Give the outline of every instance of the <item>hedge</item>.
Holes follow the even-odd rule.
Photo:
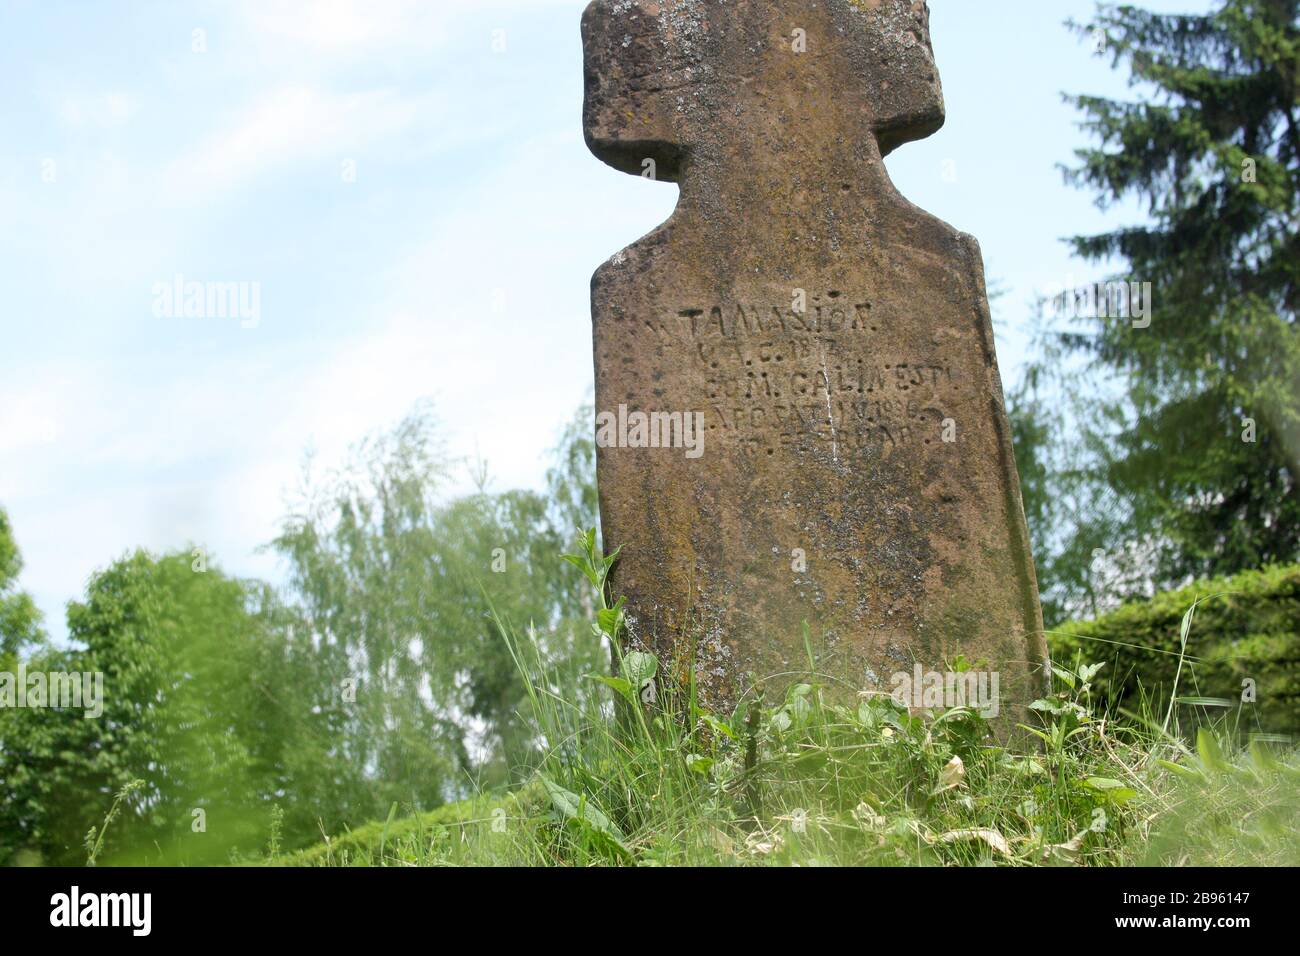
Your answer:
[[[518,791],[498,796],[486,795],[444,805],[433,810],[391,820],[371,822],[332,838],[326,842],[263,863],[274,866],[305,867],[382,865],[408,839],[422,837],[436,828],[454,827],[461,824],[483,826],[497,808],[505,809],[510,816],[529,816],[534,813],[540,787],[526,785]]]
[[[1276,733],[1300,739],[1300,564],[1240,573],[1231,577],[1201,581],[1177,591],[1162,593],[1147,601],[1127,604],[1094,620],[1064,625],[1063,630],[1048,635],[1054,660],[1107,662],[1094,683],[1111,707],[1137,711],[1143,695],[1154,700],[1163,714],[1178,665],[1181,623],[1190,606],[1197,605],[1187,642],[1187,657],[1178,684],[1177,697],[1221,698],[1231,702],[1230,718],[1240,714],[1240,729],[1248,733]],[[1254,680],[1255,702],[1243,701],[1243,681]]]

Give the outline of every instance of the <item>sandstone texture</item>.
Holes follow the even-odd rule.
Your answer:
[[[999,673],[1004,717],[1017,718],[1045,686],[1047,650],[997,364],[978,243],[903,199],[890,181],[881,157],[942,127],[945,112],[924,3],[907,0],[595,0],[583,14],[586,140],[597,157],[620,170],[680,184],[680,201],[670,220],[602,265],[592,281],[597,413],[702,415],[702,452],[692,457],[681,447],[647,447],[615,427],[597,452],[605,548],[622,548],[612,590],[628,599],[630,644],[657,652],[667,674],[682,678],[692,666],[705,703],[724,709],[756,678],[770,689],[806,667],[804,624],[825,670],[888,693],[893,673],[975,666]]]

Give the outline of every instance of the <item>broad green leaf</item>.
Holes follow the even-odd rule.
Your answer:
[[[600,582],[597,574],[589,565],[586,559],[580,556],[569,554],[563,554],[562,559],[577,567],[594,587],[598,587]]]
[[[636,651],[631,651],[624,656],[620,670],[621,674],[633,688],[640,688],[648,680],[652,679],[656,676],[658,669],[658,659],[652,654]]]
[[[623,625],[623,610],[619,607],[602,609],[597,612],[597,620],[600,630],[606,635],[612,638],[618,637]]]
[[[736,736],[731,727],[719,719],[711,715],[706,714],[701,716],[700,720],[717,733],[721,734],[731,740],[735,740]]]
[[[584,796],[580,796],[556,784],[548,778],[543,776],[542,781],[557,812],[567,820],[605,838],[618,850],[623,854],[630,857],[631,853],[624,841],[624,836],[621,831],[603,812],[594,802]]]
[[[626,699],[630,701],[634,700],[634,695],[632,686],[627,680],[617,677],[611,677],[603,675],[587,675],[589,679],[595,680],[611,688]]]
[[[705,755],[688,754],[686,758],[686,764],[688,768],[694,772],[704,775],[708,774],[715,762],[713,758]]]
[[[1090,683],[1099,671],[1106,665],[1104,661],[1100,663],[1089,665],[1082,665],[1079,669],[1079,675],[1084,683]]]

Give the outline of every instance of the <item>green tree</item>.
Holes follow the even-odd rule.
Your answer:
[[[1148,221],[1070,240],[1077,254],[1097,265],[1122,264],[1107,280],[1151,285],[1150,323],[1085,314],[1046,332],[1036,378],[1016,395],[1019,430],[1049,462],[1050,478],[1025,469],[1042,487],[1026,489],[1026,500],[1038,499],[1040,574],[1062,612],[1085,610],[1100,573],[1120,597],[1300,556],[1300,337],[1296,325],[1300,248],[1300,130],[1297,119],[1300,38],[1297,0],[1225,0],[1207,15],[1160,15],[1130,6],[1102,5],[1092,23],[1072,27],[1103,44],[1115,67],[1124,66],[1142,97],[1132,102],[1071,95],[1096,145],[1076,151],[1080,165],[1067,171],[1068,182],[1095,191],[1102,209],[1127,199],[1144,203]]]
[[[0,726],[0,772],[5,798],[0,809],[0,856],[18,849],[37,850],[47,863],[83,863],[86,831],[100,822],[117,791],[134,778],[144,780],[106,837],[102,859],[114,862],[219,862],[263,843],[270,803],[283,788],[284,748],[295,736],[286,732],[285,712],[263,693],[263,685],[288,678],[275,661],[284,659],[284,637],[270,628],[270,594],[262,587],[231,579],[210,566],[200,572],[190,552],[155,557],[137,551],[91,577],[84,600],[68,605],[70,649],[47,648],[25,659],[27,671],[102,674],[103,707],[98,717],[81,710],[29,706],[11,711]]]
[[[597,644],[581,615],[581,579],[560,558],[570,532],[556,527],[549,500],[531,491],[489,492],[482,473],[476,493],[454,500],[444,494],[453,466],[440,440],[437,422],[427,408],[417,409],[391,432],[365,440],[336,474],[307,477],[301,497],[273,545],[290,568],[291,590],[330,683],[353,682],[356,690],[339,741],[354,766],[366,768],[375,788],[372,801],[356,808],[354,823],[386,812],[391,802],[426,810],[475,786],[505,783],[509,769],[523,764],[536,746],[518,713],[525,698],[516,663],[493,622],[494,612],[521,629],[532,628],[551,665],[572,676],[595,665]]]
[[[580,407],[565,427],[554,455],[554,461],[546,476],[553,521],[557,527],[576,531],[599,527],[598,493],[596,479],[596,450],[593,406],[588,402]]]
[[[0,666],[7,660],[13,661],[23,649],[44,641],[40,614],[30,596],[18,589],[17,582],[23,566],[21,555],[15,539],[7,512],[0,506]]]
[[[0,507],[0,673],[16,675],[21,654],[44,642],[39,612],[29,595],[19,589],[17,582],[23,566],[20,552],[6,511]],[[30,798],[16,792],[10,785],[6,768],[9,763],[7,741],[13,739],[23,715],[16,708],[0,707],[0,866],[13,861],[24,850],[33,861],[39,860],[39,852],[34,850],[34,840],[26,830],[20,829],[18,821],[22,814],[29,811]]]
[[[554,691],[573,700],[600,688],[584,676],[608,665],[589,623],[590,599],[581,577],[560,558],[577,524],[591,523],[595,511],[594,462],[589,412],[567,428],[548,477],[551,497],[528,491],[489,492],[485,476],[474,494],[444,498],[450,467],[433,416],[421,408],[392,431],[364,441],[341,471],[321,478],[308,477],[301,499],[272,546],[290,565],[289,602],[264,583],[231,579],[196,552],[128,555],[91,578],[84,600],[68,606],[69,648],[40,645],[34,607],[12,585],[20,564],[6,522],[0,522],[0,598],[7,659],[35,671],[103,673],[105,698],[102,716],[45,708],[0,711],[0,863],[33,850],[48,863],[84,863],[83,840],[127,782],[141,779],[105,838],[101,861],[215,863],[265,846],[273,811],[283,844],[290,848],[387,814],[392,803],[423,810],[480,786],[505,783],[537,753],[533,729],[520,716],[526,696],[516,662],[495,623],[497,616],[534,635]]]

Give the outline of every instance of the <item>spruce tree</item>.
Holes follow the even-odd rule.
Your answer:
[[[1228,573],[1300,557],[1300,336],[1296,323],[1300,253],[1300,59],[1299,0],[1224,0],[1207,15],[1161,15],[1130,6],[1101,5],[1091,24],[1068,24],[1128,72],[1133,99],[1070,96],[1095,144],[1076,151],[1078,163],[1065,171],[1068,183],[1095,191],[1101,209],[1136,198],[1147,211],[1147,222],[1069,239],[1076,253],[1101,269],[1121,267],[1110,279],[1151,284],[1150,321],[1077,316],[1050,336],[1047,366],[1080,400],[1073,413],[1060,417],[1058,439],[1086,452],[1086,465],[1061,476],[1061,501],[1084,502],[1081,512],[1063,517],[1070,531],[1037,546],[1047,551],[1045,584],[1078,584],[1092,555],[1106,550],[1112,564],[1137,561],[1139,573],[1127,576],[1131,591],[1166,586],[1197,576]],[[1033,409],[1035,396],[1021,393],[1021,408]]]

